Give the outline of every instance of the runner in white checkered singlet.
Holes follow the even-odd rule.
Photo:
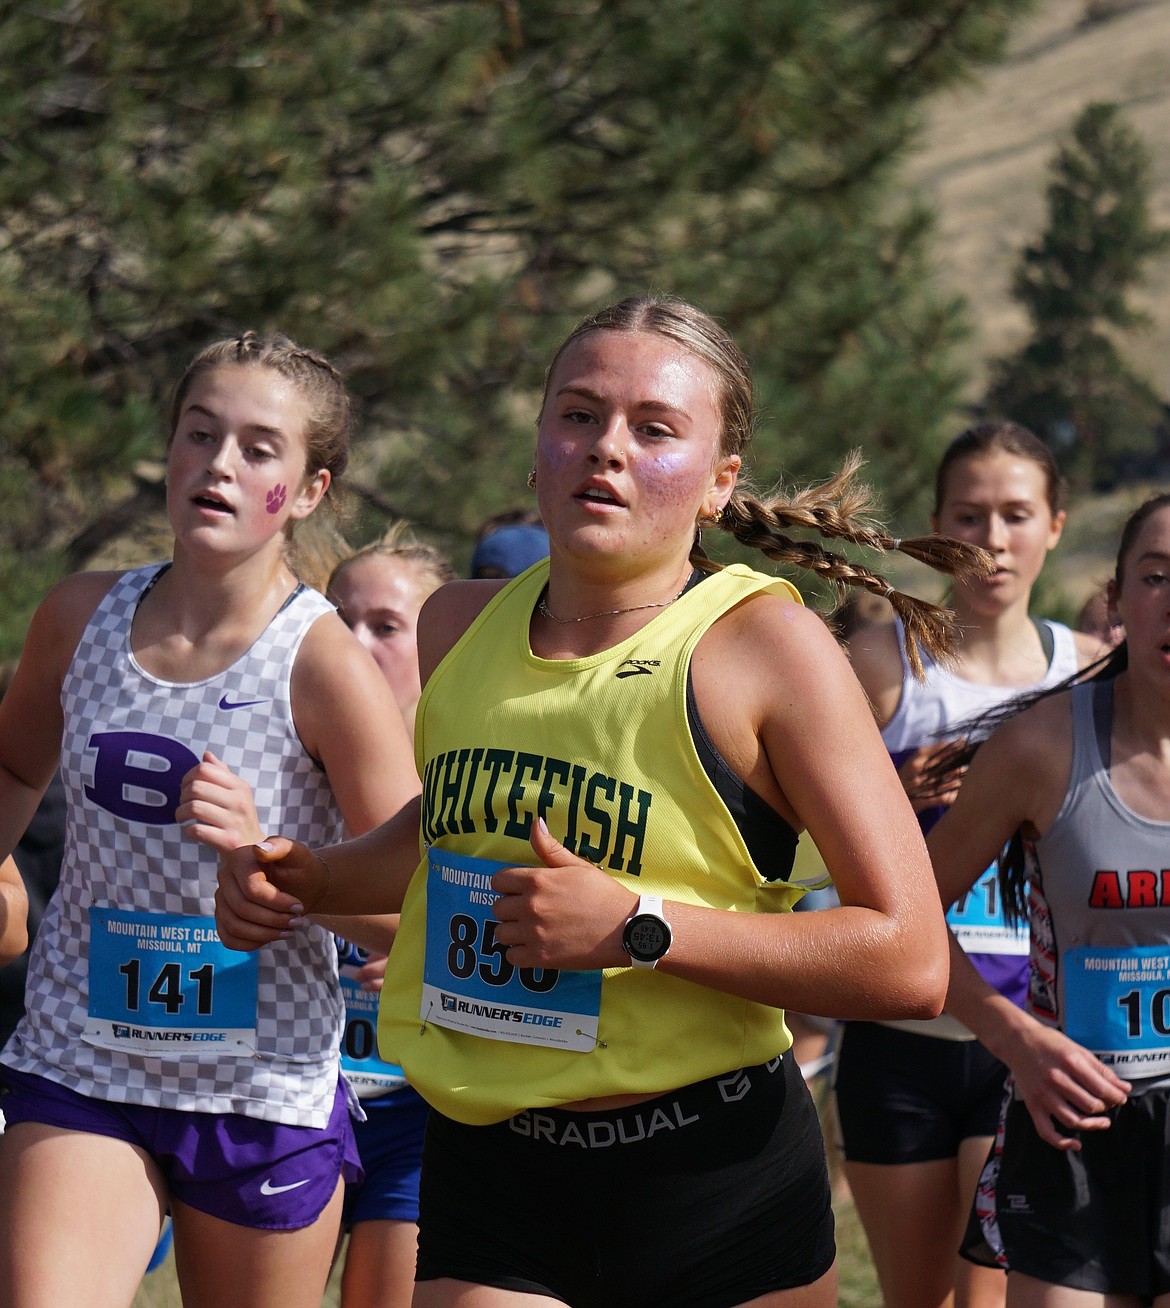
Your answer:
[[[176,391],[168,456],[168,510],[175,540],[172,564],[120,574],[78,574],[55,586],[35,616],[20,665],[0,712],[0,854],[11,850],[59,761],[70,799],[63,877],[30,969],[29,1016],[1,1057],[9,1128],[0,1144],[0,1286],[18,1308],[131,1302],[168,1207],[174,1218],[176,1258],[185,1304],[205,1308],[319,1305],[336,1240],[343,1185],[357,1159],[336,1060],[341,1012],[331,931],[308,922],[257,956],[225,949],[213,928],[217,853],[291,825],[322,838],[366,830],[399,810],[418,790],[405,727],[377,667],[321,596],[300,586],[284,554],[293,525],[313,513],[348,458],[348,401],[340,377],[326,361],[286,341],[246,335],[210,346],[195,359]]]

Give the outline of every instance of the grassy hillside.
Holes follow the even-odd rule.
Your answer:
[[[906,176],[939,210],[938,260],[944,281],[968,297],[975,331],[964,360],[973,373],[972,394],[982,389],[987,359],[1015,346],[1026,332],[1026,320],[1008,295],[1012,269],[1024,245],[1041,231],[1046,221],[1047,168],[1058,144],[1084,105],[1094,100],[1118,102],[1151,151],[1154,221],[1170,225],[1170,0],[1039,0],[1032,18],[1018,27],[1009,58],[978,81],[933,103],[923,147],[908,164]],[[1126,351],[1133,364],[1163,393],[1170,393],[1170,259],[1152,265],[1149,285],[1135,303],[1154,319],[1153,329],[1126,342]],[[1102,15],[1094,22],[1086,17],[1090,11]]]
[[[973,333],[959,357],[971,375],[970,398],[983,394],[987,361],[1018,346],[1027,332],[1027,319],[1009,296],[1011,274],[1024,246],[1039,235],[1047,220],[1045,191],[1050,161],[1081,109],[1094,100],[1118,102],[1146,143],[1152,158],[1152,211],[1156,223],[1170,224],[1170,0],[1038,0],[1032,17],[1018,27],[1007,59],[978,80],[933,102],[921,148],[906,164],[907,184],[920,190],[938,212],[937,263],[942,281],[968,299]],[[1074,504],[1066,535],[1042,581],[1038,606],[1069,618],[1089,592],[1109,574],[1119,527],[1129,512],[1153,487],[1138,487]],[[1170,397],[1170,258],[1150,264],[1148,285],[1132,301],[1153,320],[1150,329],[1127,337],[1122,346],[1132,365],[1160,392]]]

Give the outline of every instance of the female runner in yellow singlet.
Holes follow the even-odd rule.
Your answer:
[[[541,1304],[800,1308],[837,1302],[830,1197],[818,1122],[792,1055],[782,1010],[865,1018],[936,1015],[946,987],[945,926],[919,829],[859,685],[829,630],[787,583],[740,566],[714,569],[698,544],[699,529],[716,524],[770,555],[885,594],[892,589],[875,573],[785,534],[795,524],[885,549],[898,544],[860,517],[866,498],[848,471],[789,500],[757,501],[736,485],[753,418],[750,373],[734,343],[707,315],[676,299],[629,299],[588,319],[571,334],[549,368],[533,474],[552,555],[510,582],[453,582],[430,598],[418,624],[424,689],[415,726],[424,853],[408,817],[318,855],[277,836],[228,856],[221,869],[218,921],[225,942],[247,950],[297,927],[306,912],[403,911],[382,997],[379,1041],[432,1106],[423,1157],[416,1306]],[[789,879],[797,832],[807,826],[834,877],[842,906],[812,915],[788,912],[803,889]],[[894,592],[891,601],[927,640],[935,613]],[[983,564],[978,552],[920,540],[902,549]]]

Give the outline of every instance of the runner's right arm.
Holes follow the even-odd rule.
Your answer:
[[[1046,829],[1059,807],[1067,784],[1071,739],[1063,751],[1052,742],[1059,737],[1061,712],[1067,717],[1067,705],[1051,699],[1003,725],[978,750],[953,804],[928,834],[927,843],[944,905],[951,903],[970,890],[1018,829]],[[1045,1026],[994,989],[978,973],[952,934],[950,945],[951,972],[945,1008],[967,1026],[991,1052],[1011,1069],[1017,1088],[1042,1139],[1060,1150],[1078,1151],[1081,1143],[1067,1131],[1102,1130],[1110,1125],[1105,1110],[1124,1101],[1131,1087],[1088,1051],[1053,1027]]]

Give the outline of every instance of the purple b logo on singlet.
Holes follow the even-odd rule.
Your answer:
[[[181,743],[168,737],[136,732],[106,732],[92,735],[88,746],[95,751],[94,784],[84,786],[86,797],[100,807],[122,819],[150,825],[174,824],[184,774],[199,763],[199,758]]]

